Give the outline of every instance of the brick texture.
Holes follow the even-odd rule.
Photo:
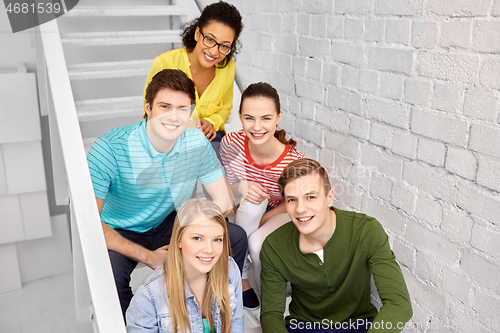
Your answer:
[[[266,80],[278,88],[286,116],[281,125],[299,142],[299,148],[309,157],[317,158],[328,167],[334,186],[344,191],[335,200],[336,207],[357,210],[377,218],[387,231],[393,250],[401,265],[412,300],[414,314],[412,326],[404,329],[404,333],[444,332],[463,333],[478,331],[460,327],[455,323],[498,318],[500,300],[498,226],[500,211],[500,66],[500,0],[325,0],[261,1],[252,6],[243,0],[231,0],[237,8],[241,8],[245,23],[242,41],[243,47],[237,59],[237,81],[245,83]]]

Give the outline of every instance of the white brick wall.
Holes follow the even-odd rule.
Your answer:
[[[499,226],[500,200],[500,7],[500,0],[331,0],[257,1],[253,7],[243,0],[231,0],[242,12],[246,26],[242,39],[242,54],[237,60],[237,80],[243,89],[251,82],[264,80],[277,87],[281,97],[286,120],[281,124],[297,141],[308,157],[320,157],[321,162],[350,171],[334,177],[335,190],[342,191],[335,204],[339,207],[353,208],[378,218],[388,232],[396,255],[402,264],[414,307],[413,327],[404,332],[474,332],[457,324],[471,324],[475,321],[499,320],[500,296]],[[259,43],[270,38],[271,44],[261,48]],[[370,170],[362,177],[356,177],[359,170]],[[358,188],[357,192],[347,193],[353,188]]]
[[[0,104],[2,108],[0,115],[0,255],[0,269],[2,277],[0,279],[0,292],[21,288],[21,277],[17,245],[29,240],[37,239],[51,236],[52,232],[50,221],[42,147],[41,127],[37,96],[35,75],[22,70],[17,73],[0,75]],[[26,265],[37,265],[32,258],[26,261]],[[43,276],[51,275],[46,268]],[[66,251],[70,257],[69,247]]]

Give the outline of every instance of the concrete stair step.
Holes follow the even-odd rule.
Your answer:
[[[141,5],[139,6],[79,6],[73,9],[64,15],[67,17],[122,17],[145,16],[174,16],[189,15],[187,7],[173,5],[155,6],[147,6]]]
[[[122,45],[147,44],[181,43],[181,30],[154,30],[152,31],[129,31],[97,32],[61,33],[61,39],[63,46],[99,46]]]
[[[133,96],[131,97],[126,97],[112,98],[88,100],[76,101],[75,103],[79,121],[87,121],[118,118],[123,117],[129,117],[136,116],[143,113],[143,96]]]
[[[69,76],[71,81],[96,79],[115,78],[141,76],[147,77],[146,76],[154,60],[146,59],[148,60],[138,60],[128,61],[112,62],[90,63],[68,65]]]

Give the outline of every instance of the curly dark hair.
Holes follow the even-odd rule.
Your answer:
[[[194,37],[196,28],[200,28],[201,30],[208,25],[210,21],[215,21],[226,25],[234,31],[235,35],[230,54],[225,57],[224,60],[216,65],[218,68],[222,68],[226,67],[230,60],[238,53],[240,46],[238,39],[243,28],[242,18],[240,13],[236,7],[223,1],[220,1],[206,6],[202,12],[200,17],[194,20],[183,27],[182,35],[182,41],[188,52],[192,52],[197,43]]]

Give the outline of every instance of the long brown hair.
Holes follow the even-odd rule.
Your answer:
[[[202,313],[206,315],[212,329],[214,325],[211,306],[214,298],[220,307],[220,314],[222,326],[222,333],[230,333],[231,327],[231,310],[228,286],[228,267],[229,247],[227,227],[225,219],[221,210],[216,204],[206,199],[198,199],[194,198],[187,201],[179,208],[173,229],[170,245],[164,267],[165,284],[168,297],[168,305],[172,326],[172,330],[176,332],[180,328],[181,331],[185,333],[187,329],[191,330],[186,304],[186,297],[184,285],[184,273],[182,255],[179,243],[186,227],[195,222],[210,219],[220,224],[224,228],[223,241],[223,250],[219,259],[212,269],[207,273],[207,283],[205,289],[203,304],[201,306]]]
[[[263,97],[271,99],[275,103],[277,115],[281,114],[280,100],[278,93],[274,87],[269,84],[265,82],[257,82],[249,85],[243,92],[241,98],[239,112],[241,116],[244,99],[251,98]],[[288,140],[286,140],[286,131],[283,129],[280,130],[276,129],[274,135],[282,144],[289,145],[291,149],[296,146],[296,141],[291,138]]]

